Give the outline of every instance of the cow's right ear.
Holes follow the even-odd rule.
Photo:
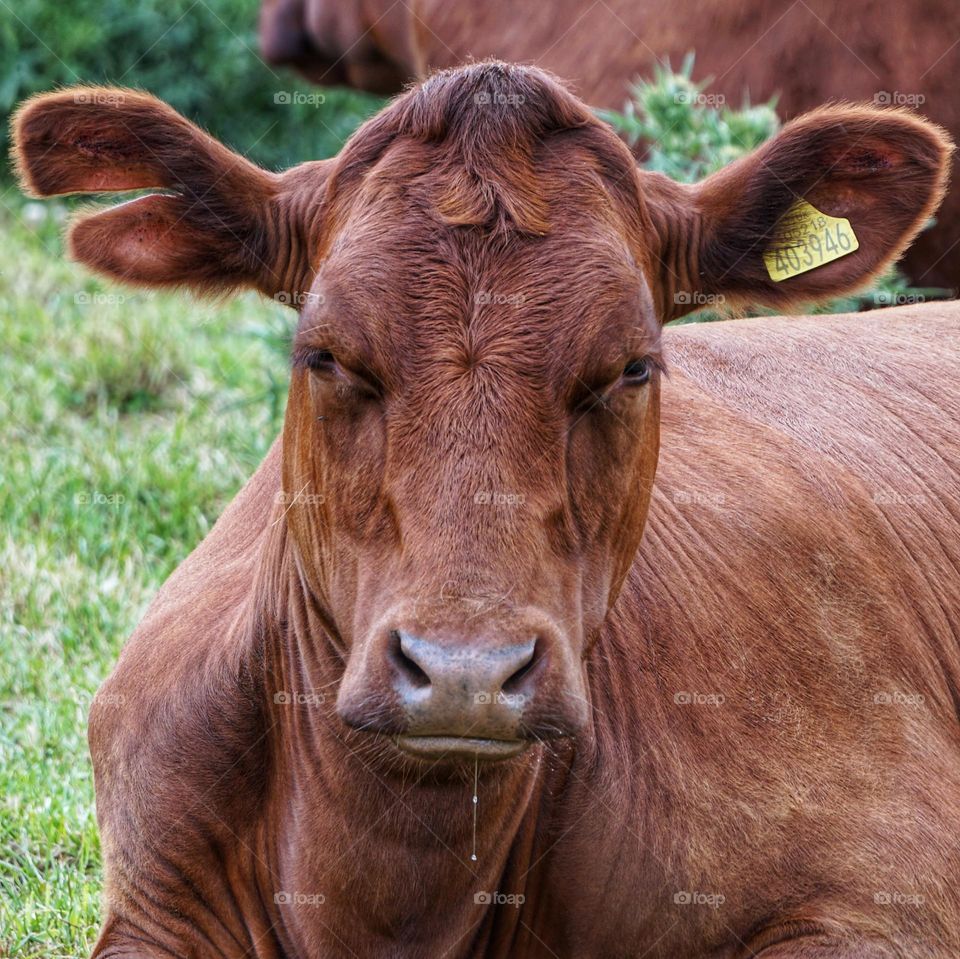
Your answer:
[[[110,193],[147,189],[162,190],[98,212],[84,212],[73,221],[68,237],[71,255],[92,269],[125,282],[153,286],[184,286],[199,292],[221,292],[241,287],[255,287],[268,295],[289,293],[292,304],[308,280],[302,259],[305,245],[296,234],[304,212],[297,210],[288,175],[270,174],[234,153],[154,97],[132,90],[89,87],[77,87],[33,98],[20,108],[13,122],[14,157],[25,191],[40,197],[81,193]],[[322,180],[323,164],[308,164]]]

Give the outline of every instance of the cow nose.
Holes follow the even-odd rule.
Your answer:
[[[519,703],[532,685],[532,674],[538,646],[536,638],[505,646],[463,647],[417,636],[399,630],[392,633],[391,656],[396,673],[396,690],[405,705],[423,704],[426,700],[446,700],[445,705],[453,705],[453,701],[461,700],[463,706],[478,705],[508,701],[507,696]]]
[[[581,661],[554,620],[536,607],[522,607],[491,621],[442,621],[441,617],[411,616],[408,608],[401,605],[386,612],[352,649],[337,696],[336,713],[349,728],[391,736],[398,748],[421,759],[435,761],[458,759],[497,761],[519,755],[543,736],[574,735],[587,725],[589,703],[583,692]]]

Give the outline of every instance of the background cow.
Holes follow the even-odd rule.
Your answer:
[[[431,70],[489,56],[515,61],[533,62],[572,82],[579,95],[591,105],[622,109],[633,78],[650,75],[655,62],[667,57],[677,66],[688,51],[696,51],[696,76],[715,79],[709,89],[738,105],[746,93],[755,103],[777,95],[779,112],[788,118],[833,99],[914,105],[957,137],[960,133],[960,102],[953,90],[960,67],[960,5],[950,0],[915,0],[894,4],[868,0],[813,0],[786,5],[772,0],[534,0],[524,3],[423,0],[397,3],[391,0],[264,0],[260,20],[261,49],[268,62],[291,64],[317,83],[351,85],[376,92],[395,93],[410,79],[423,79]],[[960,286],[960,191],[954,191],[943,204],[938,226],[920,236],[905,261],[912,280],[921,285]]]
[[[38,194],[163,190],[78,220],[70,233],[73,254],[97,271],[130,282],[221,291],[248,285],[301,306],[284,436],[211,534],[163,588],[91,710],[90,735],[108,880],[108,916],[95,956],[606,956],[820,957],[953,956],[960,947],[960,741],[960,582],[958,313],[955,307],[854,317],[749,321],[660,333],[700,293],[780,305],[844,293],[886,266],[918,230],[943,193],[950,146],[937,129],[903,112],[830,107],[794,122],[758,151],[693,187],[638,170],[625,146],[576,99],[539,70],[487,64],[437,75],[365,124],[337,158],[272,175],[242,160],[156,100],[134,91],[62,90],[26,105],[15,132],[25,184]],[[799,197],[854,226],[860,246],[830,263],[775,283],[763,260]]]

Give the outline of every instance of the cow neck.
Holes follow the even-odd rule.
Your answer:
[[[475,805],[473,764],[454,770],[412,769],[385,743],[368,734],[348,729],[335,713],[336,693],[345,663],[338,641],[331,634],[323,607],[299,569],[292,543],[281,519],[266,545],[254,597],[258,637],[256,659],[262,663],[263,693],[275,786],[273,799],[281,829],[296,829],[298,823],[335,822],[350,828],[351,846],[344,868],[344,888],[350,875],[370,875],[398,891],[395,904],[398,917],[433,910],[437,901],[462,903],[464,923],[481,914],[475,896],[483,894],[523,895],[543,837],[548,767],[556,767],[555,757],[539,744],[511,763],[478,768]],[[286,835],[291,843],[320,843],[316,835]],[[384,856],[384,850],[402,848],[405,856]],[[411,882],[410,869],[415,868],[419,881]],[[503,931],[487,929],[484,935],[501,935]],[[298,814],[290,816],[291,803]]]

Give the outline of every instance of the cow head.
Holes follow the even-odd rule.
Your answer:
[[[400,747],[420,757],[510,757],[539,737],[579,733],[590,723],[590,699],[584,664],[641,540],[657,461],[662,326],[707,295],[784,307],[850,291],[901,253],[942,196],[949,145],[940,130],[907,113],[846,106],[826,108],[793,122],[759,150],[697,185],[683,186],[638,169],[624,145],[565,89],[541,71],[488,63],[439,74],[396,101],[358,131],[339,157],[276,175],[256,169],[149,96],[128,91],[68,90],[37,98],[19,113],[15,134],[24,182],[37,195],[161,188],[159,192],[77,220],[69,235],[73,255],[94,269],[127,282],[218,290],[247,285],[288,299],[299,311],[283,447],[284,521],[296,571],[327,626],[306,641],[334,647],[343,663],[337,710],[349,725],[395,734]],[[763,257],[798,198],[852,223],[860,248],[832,262],[777,283],[770,279]]]

